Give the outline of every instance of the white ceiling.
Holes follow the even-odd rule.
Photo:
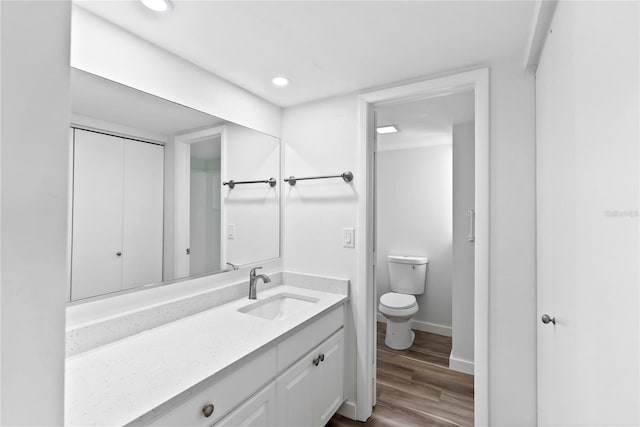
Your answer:
[[[474,121],[474,94],[472,90],[417,101],[385,106],[376,109],[377,126],[396,125],[401,131],[397,133],[378,135],[378,150],[383,151],[446,144],[450,144],[452,140],[452,126],[464,123],[470,123]]]
[[[95,75],[78,70],[72,68],[71,77],[71,113],[77,114],[128,127],[168,136],[223,123],[224,120],[166,100]]]
[[[534,1],[289,1],[207,1],[173,0],[174,7],[171,12],[162,14],[149,11],[137,0],[113,1],[74,0],[76,4],[177,55],[275,104],[285,107],[309,101],[462,68],[482,65],[498,59],[523,57],[534,10]],[[287,88],[274,87],[269,80],[279,74],[288,76],[292,82]]]

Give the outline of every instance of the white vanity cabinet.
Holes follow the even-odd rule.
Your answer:
[[[278,410],[278,426],[288,426],[292,427],[307,426],[324,426],[344,401],[343,379],[344,359],[344,333],[341,329],[282,374],[276,380]]]
[[[247,363],[243,364],[182,404],[154,421],[152,426],[213,426],[217,427],[246,426],[259,427],[293,426],[297,427],[314,426],[324,426],[344,401],[343,373],[344,369],[344,305],[335,308]]]
[[[73,194],[72,259],[71,299],[75,300],[112,292],[135,286],[162,281],[163,221],[163,184],[164,150],[162,146],[74,128]]]

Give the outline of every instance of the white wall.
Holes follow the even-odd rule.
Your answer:
[[[2,90],[0,155],[1,159],[1,205],[0,346],[2,350],[0,370],[0,425],[63,425],[64,326],[64,303],[68,277],[67,243],[69,156],[69,43],[70,5],[67,1],[43,2],[1,2],[1,85]]]
[[[532,426],[536,424],[536,315],[535,209],[535,81],[532,74],[524,70],[516,61],[496,63],[491,67],[490,90],[490,239],[489,340],[490,374],[489,378],[490,400],[490,425],[495,426]]]
[[[220,78],[197,67],[191,63],[161,49],[74,5],[73,9],[72,26],[71,66],[209,114],[276,136],[280,136],[281,124],[281,109],[274,105]]]
[[[353,183],[348,184],[339,179],[300,181],[294,186],[284,185],[282,196],[284,200],[283,251],[285,270],[343,278],[351,280],[346,332],[345,398],[355,402],[356,360],[353,299],[357,298],[356,253],[360,248],[343,248],[343,228],[355,228],[356,234],[363,231],[356,228],[357,211],[359,196]],[[357,137],[357,97],[352,95],[285,109],[283,118],[284,176],[300,176],[338,174],[350,169],[354,174],[354,183],[363,178],[362,172],[355,169],[357,165],[356,145]]]
[[[378,151],[376,155],[376,205],[376,244],[377,266],[376,271],[377,301],[382,294],[391,291],[387,255],[408,255],[429,257],[425,293],[416,296],[419,308],[413,320],[417,323],[414,327],[445,335],[451,336],[452,228],[452,145],[450,143],[419,148]]]
[[[535,171],[534,78],[516,60],[490,64],[491,165],[490,184],[491,229],[490,234],[490,341],[489,346],[490,368],[490,424],[497,426],[536,425],[535,294]],[[352,279],[352,298],[357,298],[362,284],[356,274],[355,250],[342,247],[342,228],[354,226],[357,220],[358,196],[354,189],[338,180],[318,182],[283,192],[285,210],[284,247],[285,269]],[[349,95],[285,109],[283,120],[283,140],[285,147],[284,175],[301,175],[309,173],[334,173],[355,167],[357,159],[357,95]],[[354,385],[347,387],[347,398],[354,399]],[[355,347],[348,349],[351,364],[355,359]],[[355,180],[361,179],[364,171],[354,170]],[[346,370],[355,378],[355,367],[348,365]]]
[[[453,125],[453,244],[452,255],[453,259],[452,284],[452,348],[450,358],[450,368],[472,374],[474,358],[474,243],[468,240],[470,229],[468,211],[474,208],[475,174],[474,123]]]

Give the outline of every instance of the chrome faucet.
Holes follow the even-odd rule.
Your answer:
[[[271,279],[265,274],[256,275],[256,269],[262,269],[262,267],[256,267],[251,269],[250,273],[249,288],[249,299],[257,299],[257,294],[256,287],[258,279],[262,279],[264,283],[270,283]]]

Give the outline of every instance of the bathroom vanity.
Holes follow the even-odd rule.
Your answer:
[[[232,426],[236,425],[323,426],[344,402],[344,323],[348,281],[315,280],[302,287],[279,284],[258,292],[258,300],[249,300],[246,296],[143,332],[68,357],[66,364],[65,425],[83,425]],[[238,283],[237,288],[246,289],[246,283]]]

